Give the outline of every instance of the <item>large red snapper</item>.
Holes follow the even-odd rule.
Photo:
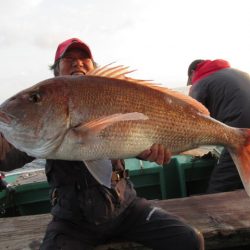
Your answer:
[[[102,184],[106,185],[110,182],[111,166],[105,167],[107,159],[114,159],[134,157],[144,150],[150,148],[153,143],[162,144],[175,154],[203,145],[222,145],[228,148],[235,163],[248,193],[250,193],[250,130],[230,127],[210,117],[206,108],[192,98],[165,88],[156,86],[147,82],[124,77],[128,69],[122,67],[104,68],[95,70],[86,76],[67,76],[57,77],[43,81],[28,89],[22,91],[4,102],[0,107],[0,130],[8,141],[21,151],[38,158],[74,160],[84,160],[92,173]]]

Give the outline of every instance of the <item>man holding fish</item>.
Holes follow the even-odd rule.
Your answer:
[[[117,144],[108,155],[103,146],[109,145],[111,139],[104,139],[110,127],[114,128],[116,133],[124,132],[115,124],[122,123],[126,124],[132,121],[137,121],[138,127],[143,120],[148,120],[148,116],[136,111],[136,106],[134,113],[127,108],[122,114],[117,111],[104,117],[99,114],[105,114],[109,108],[105,106],[105,102],[112,102],[114,93],[110,90],[108,99],[105,99],[105,92],[104,83],[100,84],[99,91],[84,98],[91,100],[91,107],[97,105],[92,101],[98,98],[104,99],[101,111],[97,106],[90,120],[82,124],[79,115],[70,114],[76,107],[74,102],[68,100],[71,90],[64,91],[63,88],[50,88],[58,85],[53,83],[48,85],[50,93],[55,92],[59,109],[63,110],[67,115],[59,119],[56,123],[60,128],[65,129],[63,134],[58,130],[56,134],[51,135],[52,127],[46,122],[55,121],[55,114],[51,115],[54,100],[50,99],[52,108],[44,110],[37,115],[37,111],[29,110],[29,114],[43,116],[45,111],[48,117],[53,117],[47,121],[29,120],[25,126],[10,130],[8,125],[17,114],[9,115],[10,106],[3,104],[3,109],[1,115],[1,127],[5,134],[1,135],[0,146],[1,152],[0,170],[7,171],[19,167],[37,157],[47,158],[45,168],[48,181],[51,186],[51,201],[53,206],[51,211],[53,218],[48,227],[40,250],[69,249],[92,249],[96,246],[113,240],[128,241],[134,241],[157,250],[177,249],[187,250],[204,249],[204,243],[202,235],[196,230],[184,222],[179,218],[153,206],[150,202],[137,196],[132,184],[129,180],[123,160],[114,160],[112,156],[119,156],[118,151],[123,148],[128,156],[138,151],[137,157],[144,160],[154,161],[160,164],[168,162],[171,155],[161,143],[155,143],[147,142],[148,150],[140,150],[145,147],[138,139],[135,150],[131,153],[129,147],[133,148],[132,139],[127,142],[128,146],[117,138]],[[96,81],[102,81],[95,63],[90,49],[85,43],[75,37],[59,44],[56,52],[54,64],[51,68],[56,78],[63,81],[72,80],[72,90],[77,84],[77,79],[84,78],[91,72],[96,75]],[[34,105],[40,105],[45,93],[42,89],[32,88],[28,95],[24,91],[21,97]],[[101,72],[101,76],[112,77],[129,80],[122,72],[127,70],[118,68],[111,71]],[[43,133],[37,129],[33,136],[25,139],[25,143],[20,143],[19,139],[32,124],[43,129]],[[79,146],[79,152],[72,152],[68,146],[72,138],[76,139]],[[88,104],[85,104],[84,109],[80,111],[84,116],[88,115]],[[92,151],[85,155],[83,162],[80,157],[82,150]],[[33,138],[40,135],[40,142],[34,143]],[[13,105],[18,99],[14,97],[9,100]],[[55,142],[63,146],[53,147]],[[69,103],[66,109],[64,105],[65,101]],[[106,154],[113,160],[105,159]],[[119,82],[112,87],[115,89]],[[63,144],[65,140],[68,144]],[[63,155],[67,155],[64,160]],[[92,87],[91,83],[88,88]],[[83,94],[78,91],[79,95]]]

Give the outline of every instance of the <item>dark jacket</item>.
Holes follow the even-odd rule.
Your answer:
[[[82,161],[46,160],[46,173],[50,186],[52,187],[51,192],[51,198],[53,207],[52,210],[52,214],[58,218],[70,220],[76,223],[84,221],[95,224],[100,224],[116,217],[135,199],[136,193],[131,182],[127,178],[125,172],[125,166],[119,161],[115,164],[113,166],[114,173],[119,173],[119,176],[124,177],[117,181],[112,181],[111,189],[101,185],[94,179]]]
[[[205,77],[193,84],[190,90],[190,96],[191,96],[199,101],[208,108],[211,116],[212,117],[228,125],[236,127],[242,127],[250,128],[250,118],[249,114],[250,104],[250,78],[248,74],[238,70],[230,68],[226,68],[218,71],[209,75]]]

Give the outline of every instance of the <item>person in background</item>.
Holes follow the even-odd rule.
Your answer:
[[[112,160],[113,170],[110,189],[98,183],[85,166],[82,161],[46,160],[46,164],[45,169],[48,181],[51,187],[51,199],[52,207],[51,212],[53,217],[47,228],[40,250],[53,250],[57,249],[68,250],[73,250],[92,249],[96,246],[113,240],[128,241],[134,241],[157,250],[193,250],[204,249],[204,240],[202,234],[177,217],[168,213],[163,210],[152,205],[150,201],[137,197],[136,192],[126,172],[124,160]],[[59,44],[56,51],[54,63],[51,67],[55,76],[78,75],[84,76],[85,74],[96,67],[90,48],[84,42],[77,38],[71,38]],[[25,154],[16,149],[1,137],[0,144],[0,149],[2,149],[2,155],[0,163],[0,169],[8,170],[11,166],[7,163],[13,163],[12,167],[17,167],[33,159]],[[137,158],[162,164],[169,161],[171,156],[170,152],[161,145],[155,144],[150,148],[141,153]]]
[[[249,114],[250,102],[250,76],[245,72],[232,68],[226,60],[219,59],[215,60],[208,60],[196,59],[188,66],[188,80],[187,85],[191,85],[189,95],[203,104],[209,110],[211,117],[212,117],[232,127],[245,128],[250,128],[250,118]],[[235,165],[229,153],[226,149],[223,149],[218,161],[211,175],[208,186],[207,193],[214,193],[232,191],[238,189],[242,189],[243,185]]]

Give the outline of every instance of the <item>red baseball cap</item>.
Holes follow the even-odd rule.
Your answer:
[[[92,54],[90,49],[88,45],[79,39],[77,38],[72,38],[63,42],[58,45],[57,50],[55,56],[55,62],[62,57],[67,50],[71,48],[79,48],[87,52],[90,58],[93,60]]]

